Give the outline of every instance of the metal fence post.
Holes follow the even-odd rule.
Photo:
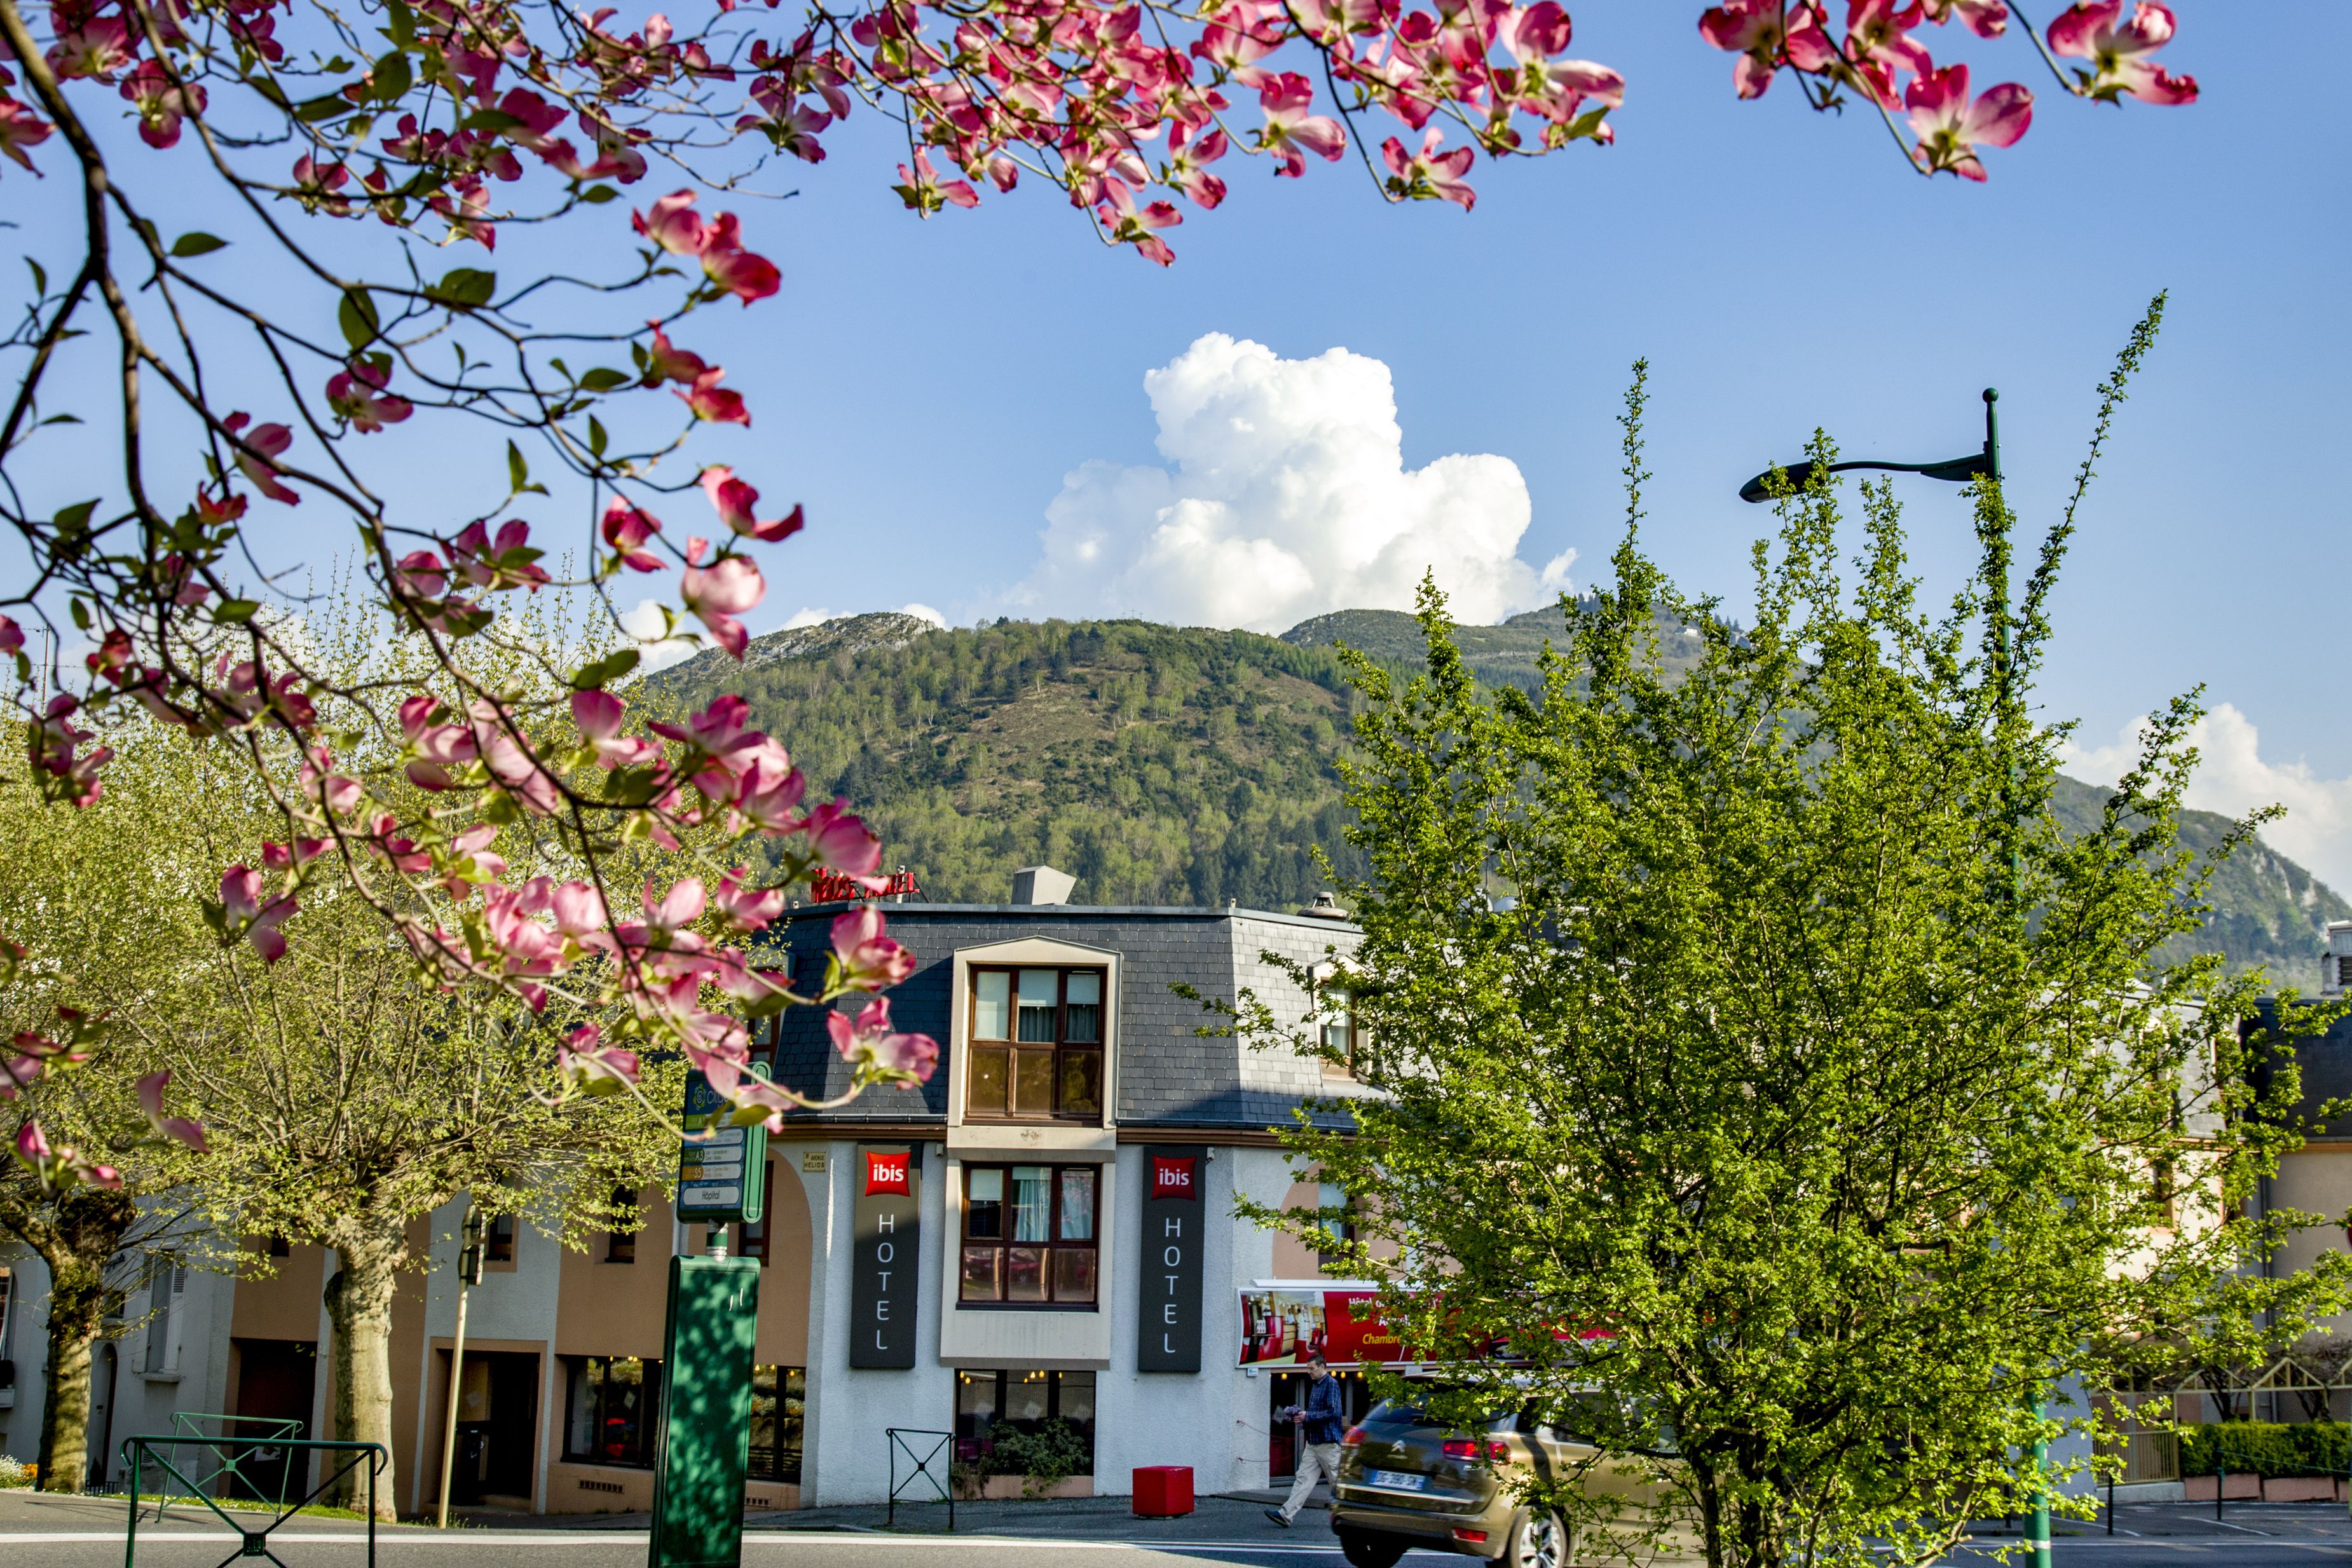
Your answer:
[[[2221,1521],[2223,1511],[2223,1496],[2226,1479],[2226,1470],[2222,1461],[2217,1458],[2215,1474],[2216,1483],[2216,1521]]]

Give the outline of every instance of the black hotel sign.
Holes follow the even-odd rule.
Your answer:
[[[1199,1147],[1147,1148],[1143,1163],[1144,1182],[1139,1264],[1138,1365],[1142,1372],[1198,1373],[1202,1368],[1202,1299],[1206,1149]]]
[[[920,1147],[902,1145],[861,1145],[850,1176],[856,1185],[849,1364],[853,1368],[909,1369],[915,1366],[919,1291]]]

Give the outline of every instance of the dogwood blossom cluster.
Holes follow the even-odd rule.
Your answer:
[[[1354,153],[1387,199],[1475,205],[1474,163],[1612,141],[1627,86],[1618,70],[1577,55],[1574,22],[1557,0],[816,0],[803,11],[725,0],[691,16],[530,7],[505,0],[0,0],[0,146],[9,180],[72,165],[86,191],[77,256],[34,262],[35,298],[0,350],[21,355],[23,376],[0,421],[0,512],[26,547],[33,587],[0,607],[47,621],[63,602],[91,647],[79,688],[36,676],[23,623],[0,613],[0,659],[14,660],[29,772],[52,801],[86,807],[104,791],[103,711],[135,702],[159,721],[246,747],[286,820],[285,838],[225,871],[207,913],[220,936],[275,963],[299,939],[305,892],[331,865],[394,926],[429,977],[544,1009],[555,988],[618,1019],[566,1040],[558,1065],[574,1092],[626,1090],[646,1051],[682,1051],[759,1116],[791,1097],[741,1072],[744,1018],[884,988],[904,954],[873,924],[842,931],[822,985],[754,968],[727,944],[772,922],[784,889],[814,873],[871,880],[880,846],[844,801],[814,800],[788,753],[729,697],[680,723],[642,723],[618,691],[635,650],[544,672],[572,695],[536,705],[465,677],[457,644],[502,635],[509,595],[638,588],[666,605],[657,635],[694,637],[740,660],[768,585],[762,557],[806,522],[730,466],[680,466],[701,426],[754,422],[718,351],[745,335],[707,327],[779,296],[778,219],[731,197],[772,157],[815,166],[853,113],[884,118],[904,133],[896,196],[924,217],[1037,183],[1056,187],[1103,242],[1169,266],[1172,230],[1223,204],[1241,156],[1286,179]],[[2015,82],[1972,92],[1967,65],[1935,61],[1924,40],[1952,22],[1981,38],[2023,36],[2070,92],[2096,101],[2190,102],[2197,87],[2155,62],[2176,22],[2156,0],[2074,4],[2037,33],[2014,0],[1733,0],[1699,9],[1701,40],[1735,54],[1734,89],[1754,99],[1785,70],[1822,109],[1857,95],[1896,126],[1914,169],[1982,179],[1977,148],[2011,144],[2028,125],[2032,95]],[[310,507],[349,521],[379,602],[448,678],[394,696],[339,691],[271,628],[245,546],[254,507]],[[580,852],[616,838],[765,846],[777,884],[692,876],[611,903],[601,880],[511,877],[500,835],[544,829]],[[94,353],[132,407],[183,415],[198,449],[154,456],[173,420],[121,417],[121,495],[30,505],[86,465],[49,463],[42,432],[75,413],[43,409],[60,366]],[[506,437],[506,493],[451,497],[440,517],[395,510],[369,475],[460,413]],[[862,1084],[926,1076],[937,1047],[894,1027],[879,995],[826,1025]],[[249,218],[236,238],[165,232],[141,203],[157,179],[210,182]],[[575,265],[519,280],[496,271],[501,232],[561,224]],[[583,494],[593,561],[560,578],[543,544],[546,510]],[[98,1180],[37,1134],[19,1157]],[[605,423],[619,399],[638,414],[624,440]]]
[[[2194,78],[2173,76],[2152,57],[2172,38],[2177,24],[2170,7],[2155,0],[2079,0],[2052,20],[2044,40],[2035,37],[2012,0],[1846,0],[1842,27],[1832,26],[1830,0],[1730,0],[1704,13],[1699,28],[1706,42],[1739,57],[1734,67],[1735,89],[1742,99],[1760,98],[1783,69],[1801,77],[1816,108],[1833,107],[1847,88],[1887,116],[1903,115],[1913,139],[1906,152],[1921,173],[1948,172],[1979,183],[1988,177],[1975,149],[2013,145],[2030,127],[2034,96],[2023,84],[2006,81],[1972,95],[1968,64],[1937,65],[1919,30],[1957,21],[1979,38],[2001,38],[2015,20],[2062,84],[2081,97],[2115,104],[2125,95],[2162,106],[2193,102],[2198,91]],[[2052,56],[2088,60],[2069,77]]]

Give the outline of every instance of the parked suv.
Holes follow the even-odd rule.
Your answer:
[[[1357,1568],[1391,1568],[1409,1549],[1448,1551],[1521,1568],[1568,1568],[1580,1560],[1570,1531],[1558,1516],[1519,1505],[1512,1482],[1524,1476],[1585,1475],[1585,1487],[1606,1490],[1622,1500],[1615,1512],[1630,1528],[1644,1522],[1643,1506],[1654,1500],[1655,1489],[1621,1466],[1592,1467],[1593,1448],[1556,1434],[1528,1413],[1498,1414],[1466,1427],[1438,1426],[1412,1402],[1383,1401],[1344,1437],[1330,1518],[1347,1559]],[[1694,1546],[1676,1533],[1644,1556],[1654,1562],[1681,1561]]]

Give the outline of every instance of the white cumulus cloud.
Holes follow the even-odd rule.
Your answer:
[[[2234,815],[2273,803],[2286,807],[2286,816],[2262,830],[2264,840],[2339,892],[2352,891],[2352,779],[2323,779],[2304,760],[2277,764],[2261,757],[2258,727],[2232,704],[2221,703],[2199,720],[2189,735],[2200,758],[2185,797],[2189,806]],[[2095,747],[2067,747],[2063,757],[2069,771],[2094,783],[2110,784],[2137,760],[2140,722],[2125,727],[2115,745]]]
[[[1313,615],[1346,608],[1410,609],[1421,577],[1432,570],[1462,622],[1489,622],[1546,602],[1569,586],[1570,550],[1538,570],[1516,555],[1532,513],[1527,486],[1514,462],[1494,455],[1454,455],[1407,470],[1391,374],[1384,362],[1337,348],[1309,360],[1284,360],[1261,344],[1213,332],[1143,379],[1167,466],[1127,466],[1094,460],[1071,472],[1046,512],[1043,561],[1013,595],[1015,603],[1056,615],[1132,615],[1172,622],[1278,632]]]

